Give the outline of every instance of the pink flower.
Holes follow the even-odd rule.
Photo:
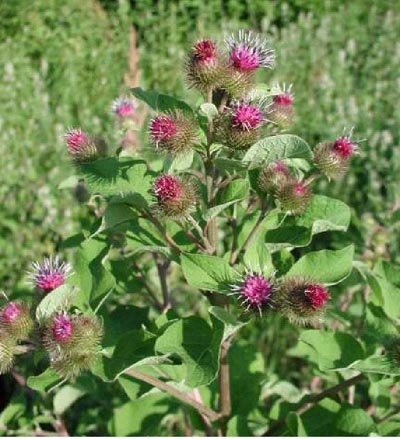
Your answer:
[[[161,175],[155,180],[153,187],[153,191],[159,201],[164,202],[166,201],[177,200],[182,196],[183,192],[181,183],[178,178],[172,175]]]
[[[150,123],[150,135],[154,143],[163,142],[167,142],[173,138],[177,132],[177,127],[175,122],[172,118],[167,115],[157,115]]]
[[[229,51],[229,59],[232,66],[240,71],[249,72],[253,71],[260,67],[271,68],[274,62],[274,54],[273,50],[269,49],[265,40],[261,39],[259,35],[254,35],[250,32],[240,30],[237,36],[233,35],[226,40]]]
[[[124,97],[119,97],[113,101],[112,107],[112,112],[117,116],[122,118],[134,116],[137,107],[136,103],[132,100],[128,98]]]
[[[301,182],[297,182],[293,187],[293,193],[295,196],[302,197],[307,194],[308,194],[308,190],[306,186]]]
[[[272,170],[279,174],[288,175],[289,171],[288,167],[287,166],[283,161],[279,160],[276,160],[272,165]]]
[[[357,146],[350,141],[350,137],[346,136],[342,136],[344,137],[338,137],[335,141],[333,145],[333,152],[343,159],[346,159],[352,156],[352,155],[357,148]]]
[[[242,102],[244,103],[240,103],[234,108],[232,118],[232,124],[242,130],[248,130],[256,128],[262,124],[263,120],[263,114],[260,108],[254,105],[252,105]]]
[[[249,274],[245,279],[240,290],[240,294],[244,299],[246,303],[257,306],[261,306],[268,300],[272,293],[272,288],[270,282],[265,278],[261,275],[255,274]]]
[[[203,63],[211,63],[216,59],[217,53],[216,47],[215,43],[211,40],[204,40],[197,42],[193,48],[193,52],[196,60]]]
[[[73,153],[79,151],[86,145],[89,140],[89,135],[84,132],[80,129],[69,129],[65,135],[64,134],[65,141],[71,153]]]
[[[61,263],[58,257],[53,258],[52,257],[44,259],[43,263],[35,262],[32,265],[33,269],[31,273],[30,272],[30,277],[36,287],[37,288],[47,293],[64,284],[66,279],[69,274],[71,270],[70,264],[66,263]]]
[[[2,313],[2,319],[7,323],[11,323],[15,321],[19,316],[20,315],[22,310],[20,306],[16,303],[14,302],[10,302],[3,308]]]
[[[53,336],[56,341],[61,342],[65,342],[71,337],[72,333],[72,325],[70,320],[67,314],[63,313],[55,316],[53,321],[52,330]]]
[[[272,97],[274,103],[279,105],[286,106],[290,106],[293,104],[294,100],[294,98],[292,94],[288,92],[285,92],[285,93],[274,95],[273,98]]]
[[[305,290],[305,294],[306,298],[310,301],[312,307],[316,309],[319,308],[323,307],[330,297],[328,291],[322,286],[318,284],[310,284]]]

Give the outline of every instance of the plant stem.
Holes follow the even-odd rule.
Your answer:
[[[159,255],[153,254],[154,258],[157,268],[163,298],[163,302],[162,311],[164,312],[171,308],[171,300],[168,286],[167,281],[168,269],[170,264],[169,260],[164,261],[160,261]]]
[[[165,392],[184,403],[185,404],[190,406],[200,413],[200,414],[205,416],[212,422],[213,422],[219,419],[221,415],[210,408],[205,406],[194,399],[187,394],[164,382],[152,376],[134,369],[130,369],[124,373],[143,382],[144,382]]]
[[[173,251],[179,254],[181,253],[181,249],[179,247],[173,239],[165,229],[158,219],[151,214],[151,212],[147,211],[146,210],[146,215],[149,220],[153,223],[160,232]]]
[[[228,356],[229,350],[231,343],[232,338],[228,338],[222,342],[221,347],[219,366],[219,411],[221,415],[220,425],[222,434],[225,436],[226,434],[227,423],[231,414],[231,405],[230,382],[230,377]]]
[[[240,248],[235,248],[233,245],[230,260],[230,264],[233,265],[236,263],[238,257],[241,252],[246,250],[246,249],[251,243],[258,231],[265,217],[266,211],[266,205],[263,201],[262,204],[259,217],[256,223],[250,232],[245,241]]]
[[[316,395],[311,396],[308,400],[301,404],[299,408],[295,412],[298,416],[304,413],[317,403],[327,397],[336,394],[342,390],[350,387],[360,381],[364,378],[364,374],[359,374],[340,383],[324,390]],[[286,421],[286,417],[284,417],[275,422],[262,436],[275,436],[280,429],[284,427]]]
[[[211,245],[206,235],[197,222],[190,214],[188,217],[189,222],[193,225],[193,226],[203,240],[205,246],[207,251],[210,252],[213,250]]]

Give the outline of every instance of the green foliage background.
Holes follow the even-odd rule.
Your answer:
[[[400,59],[400,7],[396,2],[379,0],[373,2],[311,1],[217,0],[149,1],[14,0],[0,3],[0,69],[3,79],[0,89],[0,146],[2,166],[0,176],[0,288],[15,292],[25,289],[25,270],[31,261],[59,250],[62,240],[80,230],[86,215],[70,191],[59,191],[58,184],[72,172],[61,139],[67,127],[82,126],[89,131],[113,138],[114,126],[109,110],[111,101],[126,90],[123,79],[128,66],[130,24],[136,26],[141,86],[180,96],[187,96],[181,73],[183,58],[192,41],[202,36],[216,36],[241,28],[251,28],[269,35],[277,54],[278,63],[272,79],[294,84],[298,125],[293,129],[312,144],[342,132],[343,128],[354,126],[356,137],[365,138],[349,173],[343,181],[321,189],[350,204],[354,211],[350,240],[356,242],[359,257],[371,264],[382,257],[396,260],[397,256],[400,167],[399,142],[400,109],[398,102]],[[151,433],[152,429],[139,418],[134,428],[125,422],[139,409],[133,400],[120,405],[123,393],[118,385],[98,385],[93,378],[83,377],[68,395],[80,396],[79,391],[91,394],[91,399],[82,400],[79,407],[84,419],[78,423],[68,418],[77,435],[95,432],[116,434]],[[276,370],[280,353],[292,342],[290,329],[280,322],[282,338],[264,330],[258,343],[269,362],[266,367],[260,354],[248,351],[248,345],[235,347],[236,364],[234,368],[240,377],[240,358],[247,357],[254,381],[265,367],[272,372]],[[22,416],[27,403],[25,394],[15,396],[11,412],[2,415],[1,422]],[[175,404],[156,394],[145,401],[164,415]],[[296,400],[298,389],[288,382],[283,392],[288,404]],[[96,401],[116,401],[115,410],[110,418],[108,404],[92,405]],[[301,383],[305,373],[301,370],[293,373],[293,379]],[[340,409],[332,404],[323,408],[326,413],[337,413]],[[139,393],[134,384],[125,383],[124,390]],[[63,396],[59,396],[55,406],[63,414]],[[254,331],[245,337],[255,341],[258,334]],[[199,96],[190,91],[189,100],[195,102]],[[262,340],[274,340],[272,346],[263,345]],[[165,432],[172,432],[170,425],[162,425]],[[266,75],[261,81],[270,82],[272,77]]]

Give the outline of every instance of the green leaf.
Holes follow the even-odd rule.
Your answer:
[[[249,192],[250,186],[248,180],[244,179],[236,179],[229,183],[223,190],[218,193],[217,204],[222,204],[227,203],[234,200],[241,200],[247,197]]]
[[[309,352],[315,362],[317,363],[320,370],[336,370],[349,368],[354,363],[364,357],[364,352],[362,346],[354,337],[349,334],[337,331],[333,332],[314,330],[306,330],[301,333],[297,349],[301,352],[305,353]],[[292,355],[296,352],[291,352]]]
[[[213,381],[216,377],[218,370],[220,344],[223,337],[224,328],[222,324],[218,324],[213,328],[204,320],[198,317],[192,316],[178,321],[169,326],[163,334],[156,340],[155,351],[164,354],[175,354],[179,356],[187,368],[185,384],[190,387],[196,387],[206,385]]]
[[[352,365],[350,368],[364,373],[369,373],[376,374],[394,376],[400,376],[400,367],[394,364],[388,357],[384,356],[375,355],[367,358],[367,359],[359,361]]]
[[[340,250],[324,250],[308,253],[297,261],[292,267],[287,274],[288,276],[299,275],[309,277],[319,282],[329,285],[333,285],[340,282],[350,275],[352,268],[352,264],[354,252],[354,246],[350,245]]]
[[[157,436],[159,431],[161,420],[170,409],[170,402],[165,394],[157,392],[158,393],[150,393],[143,396],[135,401],[131,401],[115,409],[110,425],[110,432],[112,436]]]
[[[338,413],[337,418],[335,423],[335,427],[341,436],[367,436],[376,430],[374,422],[372,418],[366,413],[364,409],[353,407],[346,406],[348,407],[342,407]]]
[[[17,393],[17,395],[13,397],[6,407],[1,411],[0,416],[0,427],[2,431],[9,423],[15,419],[19,419],[26,411],[27,403],[25,395],[21,392],[22,393]],[[9,435],[4,435],[7,436]]]
[[[74,303],[74,299],[77,295],[77,291],[72,285],[64,284],[47,294],[41,301],[38,306],[36,310],[36,318],[41,324],[53,314],[67,309]]]
[[[61,382],[61,379],[53,369],[49,368],[44,371],[44,372],[37,376],[32,376],[27,379],[27,384],[30,388],[34,390],[43,392],[47,391],[53,387],[58,383]]]
[[[241,328],[250,322],[241,322],[237,320],[234,316],[229,313],[224,309],[216,306],[209,307],[209,313],[217,319],[224,324],[224,332],[223,339],[231,338],[230,337],[238,332]]]
[[[289,134],[283,134],[265,138],[257,142],[247,151],[242,160],[243,164],[252,169],[266,165],[278,160],[289,158],[302,158],[308,160],[312,160],[312,152],[308,144],[304,140],[297,136]]]
[[[227,208],[232,205],[241,200],[239,199],[235,199],[237,200],[232,200],[226,203],[215,206],[208,209],[207,209],[203,215],[203,220],[208,221],[218,215]]]
[[[225,292],[231,283],[233,283],[235,279],[235,272],[226,260],[216,256],[212,256],[186,253],[181,256],[182,271],[189,285],[199,289],[221,292]]]
[[[132,194],[136,194],[136,204],[146,204],[150,197],[149,191],[151,187],[151,177],[147,172],[147,166],[145,162],[141,160],[135,160],[131,158],[125,157],[118,158],[114,157],[108,157],[89,163],[80,165],[80,169],[90,193],[98,193],[107,196],[116,195],[125,193]]]
[[[246,266],[252,270],[259,271],[267,276],[272,274],[274,270],[272,263],[271,253],[269,251],[264,241],[264,238],[261,234],[258,239],[254,239],[248,247],[244,255],[243,259]]]
[[[182,171],[191,167],[193,162],[194,156],[194,152],[191,148],[191,150],[186,151],[175,156],[174,157],[170,156],[167,157],[164,162],[164,173],[172,173],[175,171]]]
[[[400,288],[395,285],[396,279],[392,274],[393,265],[386,261],[379,261],[375,266],[371,276],[373,276],[374,283],[370,278],[369,282],[374,292],[377,297],[377,301],[384,310],[387,315],[392,319],[396,319],[400,318]]]
[[[214,104],[210,103],[205,103],[200,106],[200,112],[206,116],[207,116],[208,120],[213,120],[219,114],[218,111],[217,107]]]
[[[149,107],[158,112],[166,112],[174,110],[179,109],[192,115],[193,111],[190,106],[183,101],[177,99],[171,96],[159,93],[153,90],[146,91],[139,87],[134,88],[130,89],[131,93],[138,99],[146,103]]]
[[[59,415],[63,414],[69,408],[80,398],[87,393],[83,390],[76,386],[70,385],[66,385],[59,390],[54,397],[53,402],[54,412]]]

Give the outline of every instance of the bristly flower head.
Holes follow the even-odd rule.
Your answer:
[[[274,288],[272,280],[259,273],[251,271],[247,271],[245,275],[241,278],[237,284],[232,286],[232,294],[236,295],[240,301],[242,306],[246,306],[246,310],[257,309],[261,315],[263,308],[270,304],[271,295],[273,294]]]
[[[156,146],[169,152],[172,154],[177,154],[185,151],[191,148],[197,137],[196,132],[196,127],[192,119],[190,119],[179,110],[176,110],[172,112],[164,114],[160,114],[151,120],[149,128],[150,139]]]
[[[128,118],[134,116],[135,112],[136,112],[137,106],[136,102],[131,99],[127,97],[117,97],[113,102],[111,108],[112,113],[116,115],[117,117],[122,118]]]
[[[73,161],[78,164],[83,163],[89,162],[95,160],[101,156],[105,154],[105,145],[99,140],[101,139],[96,139],[83,131],[79,128],[80,129],[71,129],[66,132],[64,136],[65,142],[67,146],[70,155]]]
[[[231,65],[236,69],[246,72],[251,72],[261,67],[272,68],[275,59],[273,50],[268,47],[267,41],[249,31],[240,30],[237,35],[232,35],[225,40],[229,51],[229,60]]]
[[[328,292],[325,287],[311,280],[298,276],[284,278],[280,283],[274,296],[274,306],[293,323],[300,325],[315,325],[319,323],[325,311],[326,305],[330,297]]]
[[[186,178],[182,179],[179,177],[172,175],[165,174],[158,177],[154,182],[152,192],[156,199],[156,205],[154,206],[157,214],[172,219],[183,219],[189,215],[194,209],[197,199],[197,191],[195,186],[191,180]]]
[[[186,64],[186,73],[189,86],[193,87],[205,92],[215,89],[220,85],[224,72],[224,67],[215,42],[208,39],[197,41],[193,47],[191,52],[188,57]]]
[[[353,155],[357,152],[359,141],[351,141],[352,130],[346,135],[344,135],[337,138],[332,142],[328,141],[320,143],[314,148],[314,162],[318,169],[329,178],[335,179],[340,177],[347,171],[349,163]]]
[[[43,344],[50,358],[51,365],[59,375],[66,378],[70,378],[78,375],[82,370],[89,369],[100,353],[101,348],[100,343],[103,333],[103,326],[97,317],[91,317],[83,315],[70,315],[65,312],[55,315],[47,322],[43,337]]]
[[[275,193],[276,197],[279,201],[281,210],[292,215],[299,215],[303,213],[311,200],[312,194],[306,183],[290,176],[290,178],[282,179],[277,186]]]
[[[294,101],[294,95],[291,91],[292,85],[287,86],[284,83],[282,87],[278,85],[272,88],[272,101],[273,101],[270,112],[268,114],[268,119],[273,122],[282,127],[286,127],[292,124],[294,119],[295,114],[293,105]]]
[[[289,167],[282,161],[278,160],[262,169],[259,175],[258,180],[258,186],[262,192],[267,193],[275,193],[278,187],[284,184],[286,180],[290,177]]]
[[[222,115],[215,121],[216,129],[216,135],[218,140],[229,147],[236,149],[246,149],[256,142],[260,136],[260,130],[265,121],[265,116],[267,111],[268,105],[267,101],[263,98],[258,98],[253,95],[250,95],[245,98],[240,100],[234,100],[229,107],[227,107]]]
[[[16,340],[8,335],[8,334],[4,332],[0,332],[0,375],[5,373],[9,371],[13,365],[14,359],[14,350],[17,344]]]
[[[46,258],[41,262],[36,262],[32,263],[32,270],[30,273],[30,278],[37,289],[46,293],[47,293],[64,284],[66,279],[71,272],[72,268],[70,264],[61,262],[58,256],[54,257]]]
[[[242,97],[251,87],[254,73],[259,67],[272,68],[274,61],[274,51],[268,47],[266,40],[248,31],[241,30],[238,34],[233,35],[226,39],[226,43],[228,50],[228,62],[225,70],[225,74],[221,86],[231,97]]]
[[[33,321],[30,312],[30,308],[25,304],[14,302],[8,302],[0,311],[0,331],[7,334],[16,340],[21,340],[28,337],[33,328]]]
[[[53,336],[54,340],[58,342],[67,342],[72,335],[72,326],[71,321],[69,317],[66,313],[60,313],[54,317],[53,322],[52,328]]]

